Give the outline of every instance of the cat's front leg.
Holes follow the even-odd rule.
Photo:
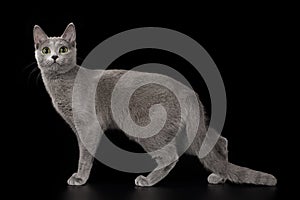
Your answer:
[[[67,183],[70,185],[81,185],[85,184],[89,177],[90,173],[93,163],[93,157],[89,152],[84,146],[78,137],[79,149],[80,154],[79,157],[78,168],[77,172],[72,175],[68,180]]]
[[[75,134],[77,138],[79,149],[79,156],[78,167],[77,172],[70,177],[67,182],[70,185],[82,185],[86,183],[90,175],[90,173],[93,163],[94,158],[103,133],[98,121],[93,119],[89,113],[93,112],[85,112],[84,115],[78,115],[82,118],[74,118],[74,126],[71,122],[71,127]]]

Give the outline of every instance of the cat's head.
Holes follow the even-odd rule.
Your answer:
[[[68,71],[76,65],[76,33],[74,24],[70,23],[65,30],[61,37],[48,37],[45,33],[40,27],[36,25],[33,30],[35,51],[35,56],[38,63],[38,66],[42,72],[47,73],[57,74],[64,73]]]

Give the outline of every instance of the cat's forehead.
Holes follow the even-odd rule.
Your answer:
[[[69,43],[67,41],[60,37],[49,37],[47,41],[45,41],[45,42],[42,46],[48,45],[49,46],[58,46],[65,45],[69,45]]]

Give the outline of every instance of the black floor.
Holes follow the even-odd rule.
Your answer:
[[[103,199],[101,200],[111,199],[115,200],[119,199],[126,200],[150,200],[183,199],[190,200],[199,199],[206,200],[211,199],[236,200],[249,200],[247,199],[262,200],[275,199],[278,195],[278,187],[266,187],[244,186],[227,184],[223,185],[211,185],[199,183],[178,183],[170,183],[154,187],[146,188],[135,187],[134,185],[117,183],[115,184],[103,183],[93,184],[89,184],[79,187],[73,187],[67,186],[62,190],[54,195],[52,199],[69,200],[96,200]]]

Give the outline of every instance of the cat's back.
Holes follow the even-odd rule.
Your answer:
[[[94,76],[94,81],[98,81],[97,86],[97,93],[96,97],[101,103],[107,107],[110,107],[111,101],[117,98],[124,101],[130,97],[131,103],[136,106],[141,103],[142,104],[157,104],[165,102],[174,102],[174,100],[179,98],[183,99],[190,95],[194,94],[192,90],[180,82],[170,77],[160,74],[135,71],[119,70],[99,70]]]
[[[161,92],[168,90],[172,91],[176,91],[176,94],[191,93],[192,91],[190,88],[178,81],[168,76],[162,74],[145,72],[136,71],[120,70],[99,70],[98,75],[100,76],[96,78],[98,81],[99,87],[106,87],[110,89],[110,93],[113,90],[121,92],[121,91],[128,92],[128,90],[143,89],[147,85],[147,93],[153,92],[157,93],[157,90]]]

